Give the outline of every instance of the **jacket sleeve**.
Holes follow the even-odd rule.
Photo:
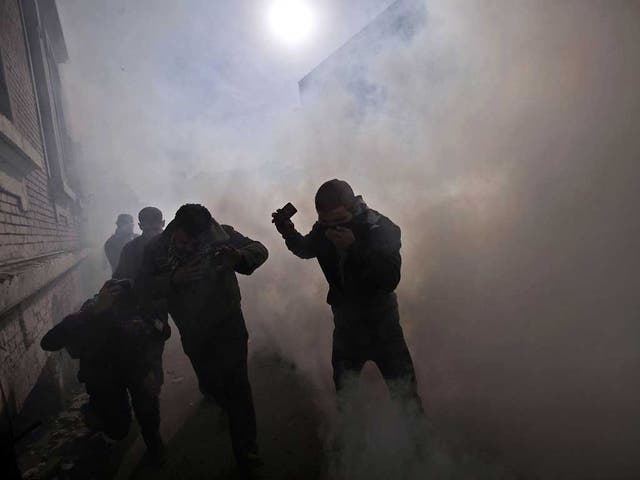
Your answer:
[[[235,266],[235,272],[246,275],[250,275],[268,259],[268,251],[264,245],[241,234],[228,225],[222,226],[230,238],[229,244],[241,252],[242,260]]]
[[[60,350],[65,347],[68,341],[68,322],[63,321],[53,327],[45,334],[41,340],[40,345],[43,350],[52,352]]]
[[[287,248],[295,255],[303,259],[308,259],[315,258],[317,255],[313,247],[313,237],[315,234],[313,230],[306,235],[302,235],[296,230],[284,237]]]
[[[90,322],[91,310],[86,307],[87,301],[80,311],[70,314],[45,334],[41,340],[40,345],[43,350],[48,351],[57,351],[66,348],[72,358],[79,358],[86,349],[87,341],[87,333],[92,329],[87,327],[93,325],[97,322]]]
[[[389,221],[388,224],[375,225],[369,232],[369,238],[365,245],[355,244],[349,249],[347,262],[348,266],[345,270],[345,287],[350,290],[365,294],[388,293],[393,292],[400,282],[401,274],[401,257],[400,253],[401,241],[401,229]]]

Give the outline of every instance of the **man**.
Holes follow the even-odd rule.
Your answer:
[[[141,267],[143,258],[144,250],[146,246],[152,238],[162,233],[165,223],[162,212],[158,208],[149,206],[142,209],[138,214],[139,224],[142,234],[125,244],[121,251],[117,265],[112,278],[117,279],[135,279]]]
[[[133,217],[128,214],[119,214],[116,223],[117,228],[113,235],[104,243],[104,250],[112,270],[112,272],[115,271],[119,261],[121,251],[125,244],[138,236],[133,233],[134,228]]]
[[[201,393],[217,401],[229,417],[232,446],[239,469],[250,471],[260,465],[256,439],[256,421],[247,368],[247,345],[248,335],[241,308],[241,297],[236,273],[249,275],[267,260],[268,252],[263,245],[242,235],[229,226],[218,224],[203,205],[187,204],[181,207],[163,233],[150,241],[146,248],[142,267],[136,283],[143,305],[156,312],[161,299],[166,299],[169,312],[179,329],[184,350],[189,357],[198,378]]]
[[[304,236],[297,232],[292,222],[279,210],[272,214],[274,224],[283,237],[289,250],[302,259],[316,258],[329,284],[328,302],[333,310],[335,327],[333,337],[332,366],[336,391],[341,392],[349,375],[357,377],[368,359],[376,363],[389,387],[391,394],[405,405],[422,411],[412,360],[405,341],[399,319],[397,298],[394,292],[400,280],[401,263],[400,248],[400,228],[386,217],[368,207],[360,196],[356,197],[348,183],[334,179],[323,184],[316,193],[315,202],[318,218],[310,233]]]
[[[159,395],[162,383],[162,372],[157,369],[157,357],[161,355],[164,342],[163,331],[152,324],[143,320],[137,313],[137,302],[128,280],[108,280],[97,296],[87,301],[79,311],[66,317],[42,338],[41,347],[47,351],[55,351],[65,348],[73,358],[79,359],[78,381],[84,383],[89,397],[89,402],[83,409],[88,428],[103,432],[114,440],[123,439],[128,433],[131,420],[130,394],[134,412],[138,421],[150,461],[159,466],[164,460],[164,446],[159,431]]]
[[[152,238],[162,233],[165,223],[162,212],[156,207],[149,206],[142,209],[138,214],[139,225],[142,235],[136,237],[125,245],[122,249],[117,267],[113,273],[112,278],[117,279],[129,279],[132,283],[138,275],[141,267],[146,246]],[[145,346],[146,361],[149,367],[153,372],[154,387],[159,393],[164,380],[162,357],[164,349],[164,343],[171,336],[171,331],[167,322],[160,320],[154,315],[145,315],[146,322],[160,332],[160,336],[149,339],[152,345]],[[159,399],[157,395],[141,397],[139,401],[139,407],[148,411],[156,412],[157,422],[160,423],[159,406]],[[158,434],[158,441],[162,446],[162,441]],[[162,463],[161,459],[156,463]],[[146,406],[145,402],[150,402]],[[161,446],[161,450],[165,449]]]

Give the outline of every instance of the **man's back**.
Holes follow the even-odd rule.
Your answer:
[[[112,276],[115,279],[135,279],[142,265],[144,252],[145,248],[156,235],[150,235],[144,234],[134,238],[124,245],[119,256],[119,260]]]

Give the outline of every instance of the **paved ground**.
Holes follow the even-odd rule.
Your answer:
[[[379,373],[370,365],[365,368],[358,387],[352,391],[353,399],[339,424],[327,425],[327,411],[320,411],[318,400],[321,395],[291,364],[274,355],[254,350],[251,345],[249,368],[258,422],[258,440],[265,466],[261,478],[284,480],[371,480],[440,478],[511,479],[516,477],[492,461],[486,462],[463,451],[451,455],[447,448],[428,439],[418,416],[397,417]],[[26,480],[51,478],[64,479],[170,480],[177,479],[238,479],[233,459],[226,418],[216,406],[203,400],[189,360],[182,351],[178,334],[173,334],[166,346],[164,356],[165,382],[161,396],[162,434],[167,443],[167,462],[163,469],[152,469],[144,460],[145,447],[134,421],[128,437],[121,442],[113,442],[86,429],[79,408],[87,399],[80,384],[70,406],[18,448],[21,452],[20,464]],[[321,431],[333,439],[329,442],[321,439]],[[327,444],[331,445],[332,454],[328,454]]]
[[[165,354],[166,380],[162,397],[163,418],[162,433],[168,440],[168,464],[160,471],[138,464],[143,450],[142,442],[138,441],[121,466],[117,478],[152,479],[169,479],[234,478],[235,471],[226,418],[216,406],[202,400],[190,363],[181,350],[178,342],[174,340],[169,345]],[[320,479],[322,462],[322,445],[318,436],[320,416],[312,397],[313,390],[289,363],[284,362],[273,355],[253,353],[250,363],[250,373],[258,421],[261,454],[266,463],[264,470],[264,478],[291,479]]]
[[[21,464],[26,478],[177,479],[236,478],[226,419],[215,405],[203,401],[190,363],[182,351],[178,335],[173,335],[166,347],[164,356],[165,380],[161,398],[162,424],[161,429],[168,446],[167,464],[162,470],[152,469],[143,461],[144,446],[135,424],[126,440],[116,443],[110,442],[101,435],[88,432],[82,422],[79,407],[87,398],[79,391],[70,408],[51,422],[43,435],[34,443],[22,446]],[[320,417],[311,387],[292,365],[272,355],[253,351],[250,362],[250,373],[257,413],[261,454],[265,461],[264,478],[291,479],[316,479],[322,477],[322,444],[319,438]]]

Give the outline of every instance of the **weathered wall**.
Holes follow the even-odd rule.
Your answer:
[[[0,323],[0,377],[4,379],[4,385],[10,385],[16,406],[21,406],[31,390],[47,360],[48,354],[41,349],[39,344],[43,335],[66,314],[77,308],[78,292],[81,291],[82,273],[79,268],[75,268],[53,282],[30,298],[28,302],[24,302],[6,314]]]
[[[27,47],[25,41],[21,15],[18,0],[0,0],[0,48],[5,68],[6,83],[10,94],[10,103],[12,111],[12,121],[19,131],[28,138],[29,142],[42,154],[42,142],[35,95],[32,81]]]
[[[28,208],[23,210],[19,197],[7,192],[0,193],[0,263],[36,256],[53,252],[73,250],[79,247],[78,220],[67,209],[61,208],[53,199],[46,168],[35,168],[24,180],[28,200]],[[3,60],[12,113],[11,123],[19,133],[40,156],[44,155],[36,102],[24,32],[19,6],[17,0],[0,0],[0,52]]]
[[[81,250],[80,231],[80,209],[75,199],[68,199],[61,196],[52,177],[44,140],[42,120],[34,81],[51,88],[48,78],[34,78],[31,60],[35,50],[28,45],[22,7],[24,3],[19,0],[0,0],[0,50],[11,110],[7,116],[0,115],[0,296],[0,380],[12,414],[19,411],[36,382],[49,356],[40,349],[39,342],[44,333],[80,304],[84,295],[80,279],[84,254]],[[56,124],[51,128],[60,135],[66,134],[64,125]]]

